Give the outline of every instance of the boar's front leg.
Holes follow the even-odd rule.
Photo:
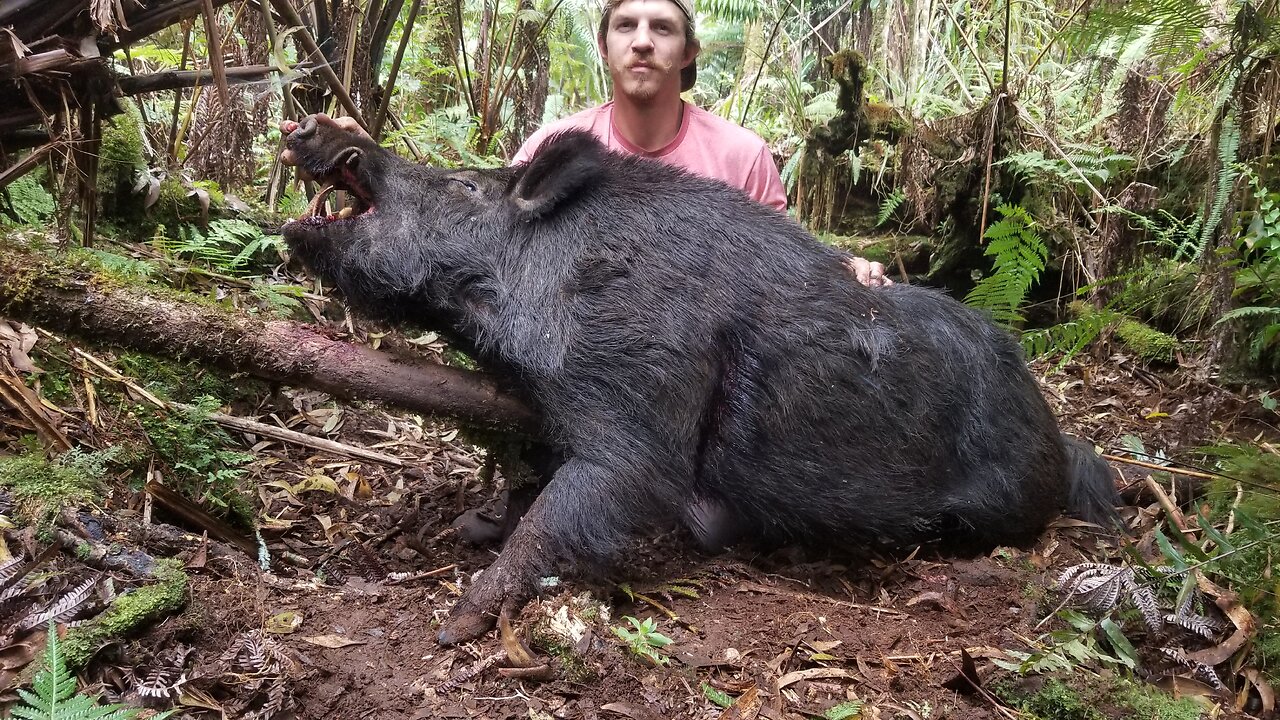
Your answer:
[[[514,614],[537,593],[539,579],[556,571],[558,565],[606,559],[630,537],[645,518],[661,512],[663,492],[654,493],[655,483],[643,481],[632,469],[624,475],[576,457],[562,465],[512,533],[498,558],[461,597],[442,625],[438,640],[445,646],[475,638],[493,627],[500,613]]]

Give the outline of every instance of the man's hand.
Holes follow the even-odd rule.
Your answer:
[[[327,125],[365,137],[369,137],[368,133],[363,129],[355,119],[348,116],[333,118],[323,113],[319,113],[314,116],[319,124]],[[297,166],[297,159],[291,150],[286,148],[279,156],[281,163],[287,166]],[[292,133],[298,126],[297,121],[285,120],[279,123],[279,129],[285,135]]]
[[[869,261],[863,258],[854,256],[847,256],[844,260],[845,267],[855,275],[856,279],[862,284],[872,288],[892,285],[893,281],[885,275],[885,268],[881,263]]]

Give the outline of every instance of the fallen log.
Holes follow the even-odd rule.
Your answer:
[[[264,379],[322,390],[345,400],[378,400],[416,412],[452,418],[477,428],[533,433],[539,425],[537,414],[513,395],[503,390],[492,376],[445,366],[405,360],[379,351],[326,337],[318,327],[285,320],[263,320],[195,303],[105,281],[90,272],[61,264],[31,249],[10,243],[0,245],[0,315],[111,345],[169,357],[195,360]]]

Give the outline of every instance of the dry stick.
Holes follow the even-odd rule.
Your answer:
[[[1092,3],[1093,0],[1082,0],[1062,26],[1046,44],[1024,73],[1024,79],[1029,78],[1039,63],[1045,56],[1049,50],[1062,35],[1071,25],[1077,15],[1088,6]]]
[[[63,141],[50,141],[30,153],[16,164],[0,173],[0,190],[10,183],[30,170]]]
[[[768,38],[764,52],[761,57],[761,62],[754,79],[746,103],[743,108],[739,124],[746,125],[746,117],[753,100],[758,83],[768,62],[769,55],[782,23],[788,12],[795,6],[795,0],[790,0],[787,6],[780,11]]]
[[[392,467],[405,467],[408,463],[396,457],[364,448],[357,447],[246,419],[219,413],[210,413],[209,418],[222,426],[273,438],[303,446],[369,461]],[[191,407],[175,403],[174,406],[186,409]]]
[[[545,34],[545,28],[552,19],[564,0],[557,0],[544,16],[537,30],[533,35],[534,39]],[[514,71],[508,75],[499,79],[498,92],[494,93],[498,97],[504,97],[508,94],[510,85],[515,82],[518,72]],[[519,68],[523,66],[532,43],[523,43],[512,67]]]
[[[360,3],[352,3],[348,28],[348,39],[346,51],[343,60],[344,64],[342,80],[343,87],[351,88],[354,71],[354,62],[356,45],[360,37],[361,13]]]
[[[383,96],[375,115],[372,126],[369,131],[375,142],[380,140],[382,127],[386,119],[390,104],[392,94],[405,51],[415,25],[416,19],[421,7],[422,0],[413,0],[409,12],[399,44],[390,69],[388,78],[384,87]]]
[[[182,101],[185,94],[184,89],[178,88],[175,92],[175,98],[172,112],[168,148],[168,157],[171,164],[176,164],[178,132],[178,123]],[[189,57],[193,24],[184,22],[185,27],[184,40],[179,71],[185,71]]]
[[[257,434],[308,447],[358,459],[366,460],[393,467],[405,467],[407,463],[399,458],[375,451],[308,435],[290,430],[220,413],[210,413],[209,419],[225,427]],[[72,352],[96,367],[112,380],[121,383],[160,409],[167,410],[174,408],[188,410],[191,406],[180,403],[167,403],[130,380],[96,357],[76,347],[72,347]],[[66,343],[61,338],[41,328],[37,328],[38,332],[59,343]]]
[[[229,107],[229,94],[225,74],[224,59],[222,53],[222,40],[215,23],[215,12],[212,0],[202,0],[206,40],[208,44],[210,66],[212,70],[218,94],[219,103],[225,113]]]
[[[1190,542],[1194,542],[1193,538],[1189,535],[1185,519],[1180,510],[1176,507],[1160,485],[1156,482],[1150,474],[1144,478],[1144,484],[1155,496],[1158,502],[1172,521],[1176,529]]]
[[[984,188],[981,205],[982,209],[979,232],[979,239],[985,236],[987,225],[987,217],[990,193],[996,126],[999,113],[999,107],[1005,96],[1000,93],[992,104],[992,117],[988,135]]]
[[[1210,480],[1217,479],[1222,476],[1197,471],[1187,470],[1136,460],[1108,454],[1102,454],[1101,457],[1106,460],[1145,468],[1167,472],[1174,474]]]
[[[272,6],[296,29],[296,33],[308,54],[316,59],[321,74],[348,113],[363,129],[368,130],[368,126],[358,108],[341,82],[300,17],[288,0],[270,0]]]

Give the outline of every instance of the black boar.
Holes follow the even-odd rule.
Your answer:
[[[473,638],[534,595],[541,577],[583,562],[602,561],[653,523],[684,517],[709,545],[741,537],[780,541],[906,544],[934,540],[968,546],[1027,541],[1063,508],[1102,521],[1115,494],[1109,468],[1086,447],[1062,436],[1013,339],[978,313],[936,291],[902,284],[872,291],[854,282],[836,250],[819,243],[786,216],[754,203],[737,190],[656,162],[609,153],[587,133],[567,133],[548,143],[528,165],[490,170],[447,170],[416,166],[360,137],[305,119],[286,139],[304,170],[354,196],[353,211],[291,222],[282,230],[291,249],[359,311],[387,320],[417,322],[453,332],[485,364],[521,385],[544,416],[546,437],[564,459],[491,566],[459,600],[439,633],[442,644]]]

